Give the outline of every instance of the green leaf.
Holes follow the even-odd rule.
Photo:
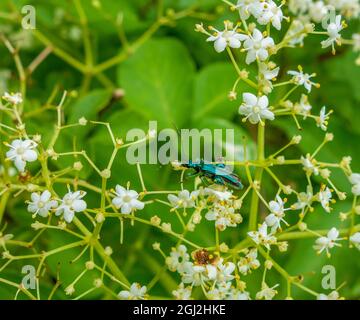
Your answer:
[[[80,118],[84,117],[88,120],[97,120],[97,115],[102,109],[108,105],[112,97],[111,90],[99,89],[100,90],[95,90],[76,101],[73,105],[69,107],[68,113],[69,115],[68,120],[68,124],[72,124],[78,122]],[[74,134],[82,134],[86,133],[89,129],[89,127],[85,127],[83,128],[80,127],[69,130]]]
[[[191,108],[192,85],[194,74],[194,65],[185,47],[179,41],[169,38],[152,40],[147,43],[118,69],[118,82],[121,87],[125,89],[126,95],[126,100],[130,108],[142,113],[148,120],[157,120],[160,127],[167,127],[172,126],[175,122],[179,127],[190,118]]]
[[[347,84],[351,89],[352,96],[356,98],[359,102],[360,98],[360,83],[359,79],[360,73],[360,68],[354,63],[357,57],[356,53],[352,52],[353,51],[349,51],[340,58],[329,60],[326,64],[326,70],[330,78]],[[329,81],[329,78],[326,79]]]
[[[351,249],[345,248],[348,246],[345,240],[338,242],[342,244],[341,248],[334,247],[331,251],[331,258],[328,258],[324,252],[319,256],[313,248],[316,237],[309,239],[304,239],[296,241],[291,241],[289,245],[289,251],[287,257],[287,262],[282,264],[289,274],[296,276],[300,274],[304,276],[304,280],[303,284],[319,293],[330,293],[330,291],[323,289],[321,281],[325,275],[321,272],[323,267],[326,265],[334,266],[337,272],[336,285],[339,286],[345,281],[352,286],[355,282],[359,283],[357,277],[346,271],[355,269],[358,264],[359,254],[356,249]],[[333,227],[340,228],[347,228],[347,223],[339,223],[338,212],[345,211],[351,206],[351,202],[344,201],[335,205],[332,213],[325,213],[319,206],[313,214],[309,214],[305,222],[313,229],[329,230]],[[312,298],[310,295],[296,288],[294,296],[300,299]]]
[[[193,119],[197,120],[205,116],[219,116],[228,119],[236,112],[236,108],[238,103],[229,101],[228,94],[232,89],[237,77],[233,67],[227,63],[217,63],[203,69],[197,76],[195,81],[194,106]]]

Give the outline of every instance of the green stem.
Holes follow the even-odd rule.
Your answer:
[[[251,202],[249,222],[249,231],[256,230],[257,226],[257,220],[259,204],[259,198],[257,193],[256,190],[253,190]],[[257,161],[263,161],[265,158],[265,151],[264,153],[265,145],[265,126],[260,124],[258,126],[258,131],[257,154]],[[262,176],[263,172],[263,168],[259,167],[256,169],[255,176],[255,180],[261,185]]]

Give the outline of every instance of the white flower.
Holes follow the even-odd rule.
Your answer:
[[[31,202],[29,202],[28,207],[28,211],[32,213],[34,213],[33,218],[38,214],[43,217],[47,217],[52,208],[56,208],[58,204],[56,200],[51,200],[51,195],[50,191],[46,190],[40,194],[38,193],[32,193],[31,196]]]
[[[332,112],[326,113],[326,108],[325,106],[321,109],[319,117],[316,121],[317,122],[317,126],[320,127],[323,131],[327,131],[327,128],[329,117]]]
[[[246,116],[245,122],[248,118],[251,124],[263,123],[262,119],[274,120],[275,118],[274,113],[268,109],[269,103],[269,99],[265,96],[257,97],[250,93],[244,93],[243,98],[244,102],[239,108],[239,113]]]
[[[294,20],[290,27],[288,32],[289,44],[290,46],[294,46],[298,44],[301,46],[305,45],[304,44],[304,39],[307,34],[306,30],[305,29],[305,23],[299,20]]]
[[[217,272],[217,276],[216,278],[217,282],[221,283],[225,283],[234,279],[234,275],[232,274],[234,271],[236,267],[234,263],[230,262],[223,263],[223,259],[221,257],[217,263],[216,268],[217,266],[218,271]]]
[[[115,196],[112,201],[113,205],[118,209],[121,209],[121,213],[124,214],[129,214],[134,211],[137,210],[142,210],[144,207],[144,203],[138,200],[139,195],[136,191],[132,190],[128,190],[123,187],[119,185],[116,185],[115,190]]]
[[[204,274],[205,270],[206,272],[205,266],[199,265],[195,265],[191,262],[188,262],[184,264],[184,272],[182,275],[182,282],[186,284],[190,284],[193,286],[200,286],[207,278]]]
[[[320,175],[319,174],[319,169],[317,165],[316,160],[312,158],[310,154],[307,154],[306,157],[301,156],[301,162],[303,166],[304,171],[308,174]]]
[[[312,86],[317,86],[319,85],[309,80],[317,75],[314,74],[310,75],[311,74],[304,73],[300,67],[299,70],[300,71],[288,71],[288,74],[293,76],[293,80],[296,85],[303,86],[306,88],[309,93],[311,92],[312,88]]]
[[[262,33],[257,29],[255,29],[252,35],[247,36],[247,40],[244,43],[244,47],[247,52],[246,63],[250,64],[256,60],[263,61],[265,61],[269,56],[268,48],[269,50],[269,48],[274,46],[274,40],[270,37],[268,37],[264,38]]]
[[[339,300],[340,298],[340,296],[338,292],[336,291],[332,291],[331,293],[327,295],[325,294],[320,294],[317,296],[317,300]]]
[[[280,69],[279,67],[275,67],[271,68],[267,63],[262,62],[260,63],[259,64],[259,71],[262,76],[267,80],[272,80],[278,76]]]
[[[207,295],[206,295],[209,300],[225,300],[231,288],[231,283],[221,283],[223,284],[218,284],[217,287],[207,292]]]
[[[332,45],[332,49],[334,53],[335,51],[335,44],[336,42],[339,46],[341,43],[341,37],[340,33],[343,28],[343,26],[341,20],[341,15],[337,15],[336,18],[335,22],[330,23],[328,27],[327,28],[327,33],[329,38],[326,40],[321,42],[322,48],[326,48]]]
[[[228,201],[233,197],[232,192],[226,190],[222,191],[218,189],[214,188],[205,188],[204,190],[204,194],[210,196],[211,196],[217,201]]]
[[[56,211],[56,216],[63,214],[63,216],[66,222],[71,223],[73,219],[76,212],[82,212],[86,210],[87,206],[86,202],[82,199],[86,194],[86,192],[82,191],[77,191],[73,192],[69,189],[68,193],[63,197],[59,206]]]
[[[184,266],[186,262],[188,262],[190,257],[188,253],[187,252],[187,248],[183,245],[181,245],[176,248],[172,248],[172,252],[171,252],[169,257],[166,258],[166,263],[169,269],[169,270],[174,272],[176,271],[180,274],[184,272]]]
[[[224,31],[220,31],[214,28],[211,29],[215,30],[215,34],[211,36],[207,39],[207,41],[214,42],[214,46],[215,50],[219,53],[224,51],[226,48],[228,46],[232,48],[240,48],[241,46],[241,41],[247,40],[247,36],[237,33],[237,26],[232,30],[228,30],[228,26],[229,27],[227,23],[225,23],[225,29]]]
[[[300,102],[295,104],[294,108],[296,112],[303,115],[305,120],[307,117],[307,116],[311,114],[312,107],[310,103],[309,104],[308,96],[304,94],[302,94],[300,101]]]
[[[250,14],[257,15],[258,12],[261,12],[262,8],[260,1],[254,0],[238,0],[236,7],[239,11],[240,18],[243,20],[246,20],[252,15]]]
[[[176,290],[172,291],[172,293],[176,300],[191,300],[192,288],[191,286],[185,287],[183,283],[181,283]]]
[[[246,275],[253,270],[257,269],[260,265],[260,263],[258,259],[257,258],[257,250],[258,249],[254,248],[247,253],[245,257],[242,257],[240,258],[237,266],[238,266],[239,272],[245,275]]]
[[[270,93],[272,91],[273,87],[272,81],[276,80],[276,78],[279,74],[280,68],[278,67],[273,63],[272,62],[268,63],[260,62],[259,65],[259,78],[258,76],[259,85],[263,88],[263,92],[266,94]]]
[[[302,192],[298,194],[298,201],[291,207],[296,210],[302,210],[306,208],[311,208],[312,203],[313,201],[313,197],[312,188],[309,186],[307,186],[307,190],[306,192]]]
[[[264,222],[261,226],[260,224],[258,231],[254,231],[248,232],[249,237],[257,244],[259,245],[259,244],[263,245],[268,249],[270,249],[270,245],[276,243],[276,237],[275,237],[270,233],[269,235],[267,229],[268,227],[266,223]]]
[[[171,194],[168,195],[168,199],[173,207],[176,208],[192,208],[195,206],[195,202],[197,198],[199,193],[198,191],[194,191],[190,193],[188,190],[183,190],[178,193],[178,196]]]
[[[23,101],[23,99],[21,93],[12,93],[10,94],[7,92],[6,91],[2,97],[4,100],[14,105],[18,105],[22,103]]]
[[[141,286],[141,285],[137,283],[133,283],[130,288],[129,290],[125,290],[121,291],[118,295],[121,299],[128,300],[141,300],[145,299],[145,295],[147,291],[147,290],[146,286]]]
[[[280,285],[278,284],[270,288],[265,282],[262,286],[262,290],[257,293],[256,295],[256,299],[259,300],[265,299],[266,300],[272,300],[277,293],[278,292],[274,289]]]
[[[289,3],[289,8],[291,12],[295,15],[298,15],[303,14],[308,10],[309,6],[312,2],[312,0],[290,0]]]
[[[266,224],[270,227],[271,227],[271,232],[274,233],[278,229],[281,227],[281,222],[283,222],[287,225],[289,224],[284,220],[285,212],[285,211],[290,209],[284,209],[284,203],[282,199],[277,194],[276,199],[276,201],[272,201],[269,203],[269,207],[271,211],[271,214],[266,217],[265,220]]]
[[[338,10],[347,18],[349,19],[354,18],[358,18],[360,13],[360,5],[359,0],[328,0],[331,5],[332,5]]]
[[[217,265],[208,264],[206,265],[205,266],[205,270],[203,274],[205,278],[203,279],[208,280],[214,281],[215,280],[216,280],[218,274],[218,270],[216,266]]]
[[[237,289],[233,288],[228,296],[226,300],[242,300],[240,301],[246,300],[250,300],[250,296],[249,293],[244,291],[244,292]]]
[[[330,212],[331,211],[330,204],[332,198],[332,194],[329,188],[327,187],[321,189],[317,196],[317,201],[319,201],[326,212]]]
[[[356,248],[360,250],[360,232],[358,232],[350,236],[350,240],[351,244],[355,246]]]
[[[328,9],[326,5],[323,1],[319,1],[313,2],[311,1],[309,4],[309,14],[311,18],[314,22],[319,23],[325,18],[328,13]]]
[[[242,218],[240,214],[235,213],[235,208],[231,206],[226,206],[218,204],[215,204],[213,208],[208,211],[205,216],[205,218],[209,221],[215,221],[215,225],[220,231],[224,231],[227,227],[236,227],[237,225],[238,224],[242,222]]]
[[[283,13],[281,9],[282,5],[278,6],[277,5],[274,1],[270,0],[269,2],[261,2],[263,9],[263,11],[257,19],[258,23],[262,25],[266,25],[270,23],[272,23],[273,27],[277,29],[277,30],[281,30],[281,23],[284,17]]]
[[[12,161],[16,167],[20,172],[25,172],[25,167],[27,162],[33,162],[37,160],[38,154],[36,149],[37,143],[32,140],[26,139],[27,140],[17,139],[12,141],[11,145],[7,145],[11,149],[6,153],[6,157]]]
[[[329,249],[331,249],[336,246],[340,246],[342,245],[335,242],[343,239],[339,238],[338,239],[339,233],[339,231],[335,228],[333,228],[328,232],[326,237],[324,236],[317,239],[314,246],[315,251],[316,249],[319,254],[321,253],[325,250],[328,256],[330,256]]]
[[[356,196],[360,196],[360,174],[358,173],[354,173],[350,175],[349,180],[352,185],[353,185],[352,189],[352,193]]]

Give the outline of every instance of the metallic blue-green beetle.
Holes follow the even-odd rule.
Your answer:
[[[195,174],[191,176],[199,176],[203,179],[204,177],[209,179],[216,184],[228,186],[238,190],[243,189],[243,186],[241,182],[239,177],[235,174],[226,169],[225,164],[218,164],[206,163],[202,160],[199,162],[192,162],[191,160],[187,163],[182,163],[181,166],[195,171]]]

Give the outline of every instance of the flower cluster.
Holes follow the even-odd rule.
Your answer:
[[[219,231],[223,231],[228,227],[235,227],[243,221],[242,217],[239,211],[241,208],[241,201],[230,191],[225,188],[215,185],[208,187],[199,189],[191,192],[187,190],[180,191],[177,195],[169,194],[168,197],[170,204],[173,208],[172,210],[176,210],[182,207],[186,215],[186,209],[195,208],[195,213],[192,219],[191,227],[192,229],[201,222],[204,210],[206,207],[206,211],[204,215],[206,220],[215,222],[215,226]]]
[[[86,210],[87,206],[86,202],[82,199],[87,193],[83,191],[77,191],[73,192],[69,189],[62,199],[57,200],[53,198],[51,192],[48,190],[46,190],[41,193],[35,193],[35,192],[31,194],[31,201],[28,202],[28,211],[33,214],[33,219],[38,215],[45,218],[54,210],[56,216],[62,216],[67,223],[71,223],[76,213],[82,212]]]
[[[234,274],[236,267],[234,263],[230,262],[225,262],[223,258],[218,257],[204,249],[194,251],[191,255],[193,261],[190,261],[190,255],[183,244],[178,247],[173,249],[169,257],[166,257],[166,263],[170,271],[179,273],[181,277],[182,281],[179,285],[178,289],[173,292],[174,296],[178,299],[185,300],[191,299],[191,295],[193,287],[202,287],[208,299],[215,300],[249,300],[249,293],[238,285],[234,285],[233,281],[236,277]]]

